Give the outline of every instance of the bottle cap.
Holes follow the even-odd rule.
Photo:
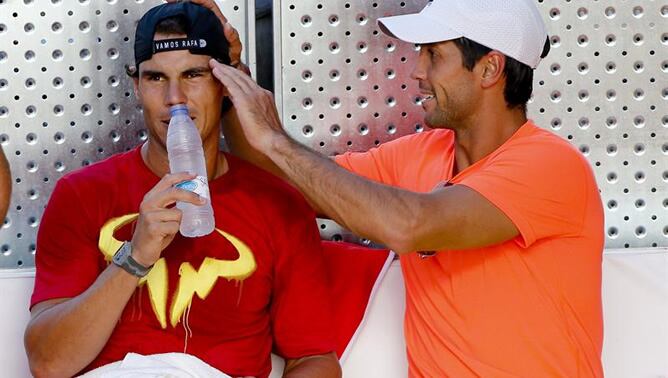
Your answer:
[[[186,104],[177,104],[170,107],[170,114],[172,117],[178,114],[183,115],[189,115],[189,112]]]

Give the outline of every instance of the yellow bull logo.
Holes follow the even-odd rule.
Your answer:
[[[239,256],[236,260],[222,260],[206,257],[197,272],[189,262],[184,262],[180,265],[179,272],[180,279],[170,308],[170,323],[174,328],[196,293],[200,299],[204,300],[220,277],[230,280],[243,280],[250,276],[256,269],[257,265],[251,249],[243,242],[237,238],[217,228],[217,232],[230,242],[238,252]],[[168,276],[167,265],[164,258],[160,258],[154,265],[150,272],[139,281],[139,285],[147,284],[151,304],[154,312],[163,329],[167,327],[167,312]],[[137,219],[139,214],[135,213],[108,220],[102,227],[97,245],[107,261],[111,261],[115,253],[121,246],[123,242],[114,238],[114,232]]]

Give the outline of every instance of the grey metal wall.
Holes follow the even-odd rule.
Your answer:
[[[599,184],[606,211],[606,247],[625,248],[668,246],[668,76],[668,4],[664,1],[602,1],[536,0],[550,33],[552,50],[536,72],[534,95],[529,107],[531,117],[540,126],[553,130],[579,148],[592,164]],[[303,143],[325,154],[364,150],[396,137],[423,130],[421,109],[415,102],[419,92],[409,76],[416,54],[414,46],[390,39],[379,32],[375,20],[381,16],[415,12],[422,8],[428,0],[390,1],[371,0],[321,1],[275,0],[275,9],[280,9],[280,19],[275,24],[277,100],[284,123],[290,134]],[[321,228],[327,237],[355,240],[353,236],[328,221],[322,221]]]
[[[35,238],[41,215],[56,180],[68,171],[130,148],[145,139],[140,112],[135,106],[130,83],[124,73],[124,66],[132,61],[133,26],[141,14],[159,0],[0,0],[0,141],[8,157],[14,178],[10,212],[0,229],[0,268],[30,267],[34,264]],[[551,35],[553,50],[537,71],[530,115],[539,125],[553,130],[579,147],[592,164],[600,186],[606,210],[607,247],[668,247],[668,74],[667,33],[668,3],[654,0],[601,1],[537,0]],[[293,136],[325,154],[366,149],[396,137],[422,130],[421,108],[415,105],[416,86],[408,77],[416,52],[413,46],[391,40],[379,32],[374,21],[380,16],[418,11],[427,0],[394,1],[274,0],[277,98],[286,127]],[[255,63],[252,16],[253,1],[222,0],[224,11],[242,34],[248,63]],[[354,239],[330,222],[322,222],[322,232],[326,237]]]
[[[0,268],[30,267],[34,265],[35,239],[41,216],[55,182],[65,173],[135,146],[146,138],[140,109],[136,107],[131,82],[124,73],[124,66],[133,62],[134,29],[137,21],[146,10],[163,1],[149,0],[0,0],[0,141],[9,161],[13,177],[13,190],[9,213],[0,229]],[[253,39],[254,1],[238,0],[221,0],[220,4],[229,20],[238,29],[246,50],[245,61],[254,64],[254,45],[246,42]]]

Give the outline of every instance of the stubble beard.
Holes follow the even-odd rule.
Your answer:
[[[455,130],[462,126],[464,122],[465,116],[469,111],[471,104],[460,97],[456,98],[446,97],[442,106],[438,103],[433,111],[425,114],[424,120],[427,125],[432,128],[442,128]]]
[[[456,124],[457,114],[456,110],[447,102],[446,102],[445,106],[440,107],[438,103],[436,107],[433,111],[426,114],[424,120],[427,125],[432,128],[446,128],[450,129]]]

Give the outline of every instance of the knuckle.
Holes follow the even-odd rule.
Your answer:
[[[145,196],[143,201],[140,204],[139,208],[139,212],[142,214],[146,214],[148,211],[149,206],[147,204],[148,199]]]
[[[156,223],[150,223],[148,224],[147,224],[146,228],[150,235],[151,234],[155,234],[157,230],[158,227]]]
[[[179,223],[175,222],[171,222],[168,226],[168,230],[170,233],[171,234],[175,234],[179,231],[180,225]]]
[[[181,200],[183,197],[183,193],[186,193],[187,191],[183,189],[181,189],[174,187],[172,187],[168,189],[167,195],[171,198],[178,200]]]

